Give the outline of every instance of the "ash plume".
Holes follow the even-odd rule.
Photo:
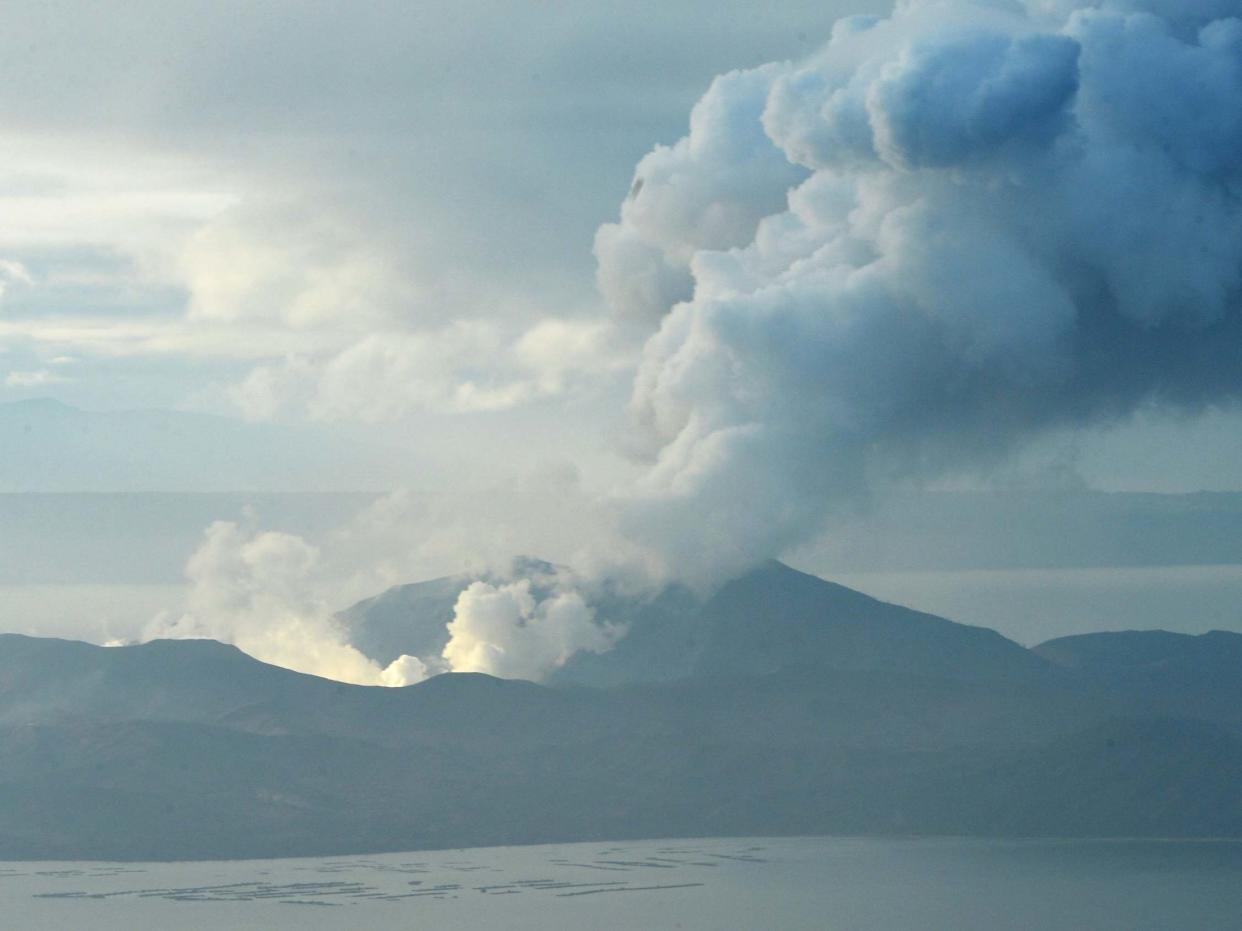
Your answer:
[[[643,466],[610,494],[547,481],[535,507],[521,507],[521,493],[470,501],[418,522],[403,513],[344,529],[324,555],[296,540],[213,530],[190,570],[196,588],[183,627],[246,639],[271,656],[312,649],[284,661],[357,681],[407,682],[444,669],[541,678],[579,651],[605,652],[625,633],[594,604],[601,578],[651,592],[672,578],[706,590],[821,533],[835,510],[893,485],[990,468],[1050,431],[1104,426],[1154,406],[1194,412],[1237,402],[1242,381],[1242,0],[905,0],[890,16],[841,19],[824,47],[804,61],[775,63],[718,77],[693,110],[686,137],[641,159],[616,221],[595,234],[598,287],[613,311],[613,336],[638,334],[643,345],[630,396],[626,445]],[[325,573],[390,583],[436,548],[541,554],[558,541],[575,549],[554,555],[584,572],[551,579],[480,576],[459,595],[445,651],[378,669],[342,641],[325,594],[306,602],[309,579]],[[559,336],[528,356],[531,369],[556,365],[566,341]],[[374,553],[387,553],[365,572],[354,562]],[[579,341],[604,358],[595,336]]]
[[[1106,424],[1153,404],[1192,410],[1234,402],[1242,387],[1242,2],[1157,0],[907,0],[887,18],[855,17],[838,22],[827,45],[805,62],[772,64],[718,77],[693,111],[687,137],[642,159],[618,221],[597,233],[598,281],[618,317],[650,326],[629,404],[632,446],[647,463],[646,473],[618,502],[622,533],[675,575],[719,579],[818,533],[836,503],[895,481],[988,466],[1049,429]]]

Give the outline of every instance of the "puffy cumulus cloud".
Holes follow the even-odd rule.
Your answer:
[[[254,321],[277,323],[296,329],[330,326],[359,330],[389,322],[409,313],[420,297],[413,282],[392,257],[385,256],[385,246],[327,210],[312,212],[294,205],[265,203],[262,198],[253,198],[215,217],[192,234],[179,255],[180,278],[189,294],[187,314],[191,320],[231,323]]]
[[[160,637],[207,637],[233,644],[259,660],[319,676],[357,684],[399,686],[420,682],[429,672],[418,658],[403,656],[384,669],[348,644],[336,624],[317,577],[322,565],[320,550],[298,536],[277,532],[257,532],[229,522],[216,522],[208,528],[202,544],[187,563],[188,590],[184,615],[156,619],[145,632],[145,639]]]
[[[598,622],[586,596],[576,589],[577,582],[566,571],[551,569],[509,582],[474,581],[459,596],[448,628],[450,637],[442,656],[452,670],[460,672],[480,672],[502,677],[540,680],[580,651],[602,653],[610,649],[625,631],[619,625]]]
[[[419,298],[409,274],[391,257],[396,249],[335,198],[205,165],[197,158],[92,137],[46,139],[6,135],[3,143],[12,156],[0,172],[0,205],[11,222],[0,235],[0,293],[6,307],[0,317],[0,343],[26,348],[39,356],[72,355],[79,359],[83,384],[105,372],[137,372],[164,356],[179,359],[186,374],[219,369],[234,377],[239,363],[278,359],[291,352],[321,353],[341,348],[367,331],[405,318]],[[186,379],[176,400],[185,397]]]
[[[782,207],[787,189],[806,175],[804,169],[790,163],[764,132],[760,121],[771,82],[779,71],[774,65],[754,70],[734,72],[717,78],[691,113],[690,134],[671,147],[657,147],[639,163],[631,191],[622,208],[621,223],[603,226],[596,235],[597,281],[604,295],[619,312],[642,320],[662,313],[671,303],[690,296],[692,282],[686,266],[697,250],[739,247],[752,239],[757,221]]]
[[[81,358],[87,379],[113,361],[112,371],[159,365],[162,358],[177,358],[207,383],[177,402],[252,419],[289,416],[328,420],[383,421],[416,412],[501,411],[564,394],[624,365],[634,349],[615,346],[610,323],[551,316],[552,309],[581,303],[550,286],[538,301],[510,291],[473,266],[468,274],[445,259],[441,249],[482,262],[483,248],[439,244],[435,218],[417,223],[379,211],[359,187],[297,176],[282,180],[273,169],[231,171],[184,156],[96,146],[99,163],[84,167],[61,147],[4,139],[15,148],[14,163],[0,173],[0,205],[20,222],[0,238],[1,350],[12,344],[42,356],[70,353]]]
[[[261,414],[270,399],[264,388],[291,352],[325,364],[358,342],[359,328],[393,330],[428,340],[453,319],[488,319],[517,334],[544,316],[593,306],[590,256],[583,246],[640,146],[650,139],[675,138],[685,109],[710,75],[737,62],[760,61],[804,46],[804,36],[845,7],[880,6],[887,0],[777,0],[757,19],[743,0],[636,1],[620,6],[517,5],[489,0],[376,1],[365,12],[289,0],[255,4],[167,0],[154,19],[138,6],[105,12],[87,0],[63,0],[51,10],[37,0],[15,0],[11,28],[0,35],[0,55],[16,64],[0,92],[4,163],[0,168],[0,254],[27,261],[39,280],[23,307],[7,308],[0,329],[16,319],[21,336],[83,358],[83,376],[63,399],[93,402],[101,386],[116,406],[222,406],[220,389],[260,358],[265,368],[245,390]],[[555,371],[516,388],[484,386],[470,403],[488,408],[545,396]],[[683,188],[694,180],[675,161],[712,158],[728,170],[737,160],[713,154],[708,147],[671,158],[663,179]],[[708,205],[683,219],[710,232],[734,225],[733,213]],[[644,304],[661,306],[667,289],[689,282],[683,267],[663,282],[658,263]],[[704,109],[704,138],[731,116]],[[639,280],[628,272],[616,279],[627,288]]]
[[[597,288],[614,310],[640,325],[657,318],[667,307],[692,295],[693,281],[685,265],[668,260],[659,247],[644,240],[638,232],[621,224],[608,224],[599,228],[595,236],[594,251],[598,261],[596,276]]]
[[[10,259],[0,259],[0,298],[3,298],[8,290],[15,285],[34,285],[34,279],[24,264],[18,261]]]
[[[33,370],[14,370],[7,373],[4,380],[4,386],[11,388],[27,389],[43,387],[62,383],[67,381],[66,375],[48,368],[42,368]]]
[[[819,529],[836,503],[896,478],[922,477],[991,462],[1047,430],[1117,420],[1152,402],[1196,408],[1234,401],[1242,389],[1237,353],[1242,343],[1242,2],[1161,0],[907,0],[889,16],[843,19],[814,57],[721,77],[694,111],[689,135],[671,148],[658,147],[640,163],[618,223],[602,227],[596,239],[600,286],[619,316],[652,320],[631,398],[632,444],[649,463],[645,476],[617,503],[628,536],[684,576],[709,578],[782,551]]]
[[[1082,9],[1104,8],[1121,14],[1148,13],[1160,18],[1173,31],[1189,40],[1193,39],[1199,30],[1210,23],[1238,15],[1236,0],[1096,0],[1084,3],[1080,0],[1024,0],[1023,5],[1031,16],[1042,24],[1055,27]]]
[[[243,380],[226,388],[227,401],[250,419],[267,419],[286,412],[326,421],[358,419],[373,422],[396,420],[416,411],[459,412],[501,411],[564,394],[579,385],[588,385],[625,366],[630,359],[607,323],[548,319],[515,334],[505,327],[488,321],[464,321],[433,329],[386,330],[363,337],[338,351],[312,356],[295,356],[278,363],[257,366]]]

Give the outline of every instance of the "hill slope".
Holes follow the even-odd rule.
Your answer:
[[[950,679],[994,681],[1041,676],[1054,670],[1051,663],[989,629],[968,626],[875,599],[772,561],[727,584],[705,601],[676,585],[647,600],[605,594],[596,602],[600,618],[626,625],[628,632],[615,648],[603,654],[578,654],[552,676],[553,683],[607,686],[638,682],[670,681],[691,676],[759,675],[802,665],[828,670],[902,671]],[[341,614],[351,644],[384,665],[403,654],[439,657],[446,643],[456,597],[472,580],[461,576],[396,587]]]
[[[1180,718],[1157,705],[1136,714],[1131,690],[1072,675],[969,680],[901,669],[833,669],[808,664],[765,674],[724,674],[603,689],[540,686],[476,675],[446,675],[401,690],[350,686],[270,667],[216,643],[180,640],[117,648],[8,636],[0,638],[0,857],[163,859],[293,855],[633,837],[834,832],[1106,835],[1242,835],[1242,730],[1226,721]]]

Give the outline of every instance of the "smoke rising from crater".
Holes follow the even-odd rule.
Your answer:
[[[279,532],[259,532],[233,522],[219,521],[208,527],[201,545],[188,562],[186,572],[189,585],[184,614],[157,618],[146,630],[144,638],[209,638],[232,644],[261,661],[315,675],[362,685],[404,686],[423,680],[430,671],[420,658],[403,655],[385,667],[372,661],[348,642],[323,591],[325,570],[321,549],[298,536]]]
[[[895,483],[990,467],[1049,430],[1106,425],[1153,405],[1194,411],[1234,403],[1242,386],[1242,0],[1100,0],[907,0],[889,16],[842,19],[815,56],[719,76],[693,110],[688,136],[641,159],[617,221],[595,234],[599,289],[613,310],[617,333],[638,333],[644,343],[631,391],[626,446],[645,468],[609,495],[549,488],[532,514],[506,503],[474,502],[479,521],[383,521],[388,551],[453,545],[546,555],[550,535],[573,547],[552,557],[572,562],[590,578],[677,578],[705,588],[820,534],[834,509]],[[379,549],[346,532],[336,555],[320,560],[286,538],[232,538],[219,529],[218,558],[191,564],[199,594],[188,619],[241,618],[232,639],[257,629],[284,651],[287,631],[325,645],[332,663],[301,657],[302,668],[339,668],[357,681],[408,681],[443,668],[540,678],[577,651],[607,651],[622,633],[592,607],[590,583],[567,578],[545,593],[528,578],[480,579],[460,596],[445,652],[384,671],[349,653],[324,604],[279,579],[309,576]],[[385,585],[417,576],[393,577],[413,562],[383,559]],[[561,352],[549,350],[530,363],[536,370]]]
[[[509,581],[474,581],[459,595],[454,608],[454,618],[448,626],[450,638],[442,653],[448,669],[460,672],[480,672],[502,677],[540,680],[578,652],[602,653],[610,649],[625,632],[619,625],[598,620],[579,583],[570,573],[549,568]]]
[[[693,579],[721,578],[818,533],[835,503],[896,480],[988,465],[1050,428],[1108,423],[1151,403],[1193,409],[1235,401],[1242,383],[1242,2],[909,0],[888,17],[840,20],[826,46],[810,59],[722,75],[694,108],[688,136],[643,158],[618,222],[601,227],[595,239],[600,289],[621,319],[651,326],[631,395],[631,447],[648,462],[647,472],[618,502],[622,532],[672,573]]]

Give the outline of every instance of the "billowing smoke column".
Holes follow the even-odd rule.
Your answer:
[[[401,656],[386,667],[379,666],[348,643],[316,585],[323,568],[320,550],[297,536],[276,532],[258,533],[234,523],[217,521],[207,529],[204,540],[187,564],[188,592],[184,615],[158,617],[148,626],[144,638],[211,638],[232,644],[261,661],[336,680],[367,685],[401,686],[421,681],[431,671],[418,657]]]
[[[502,677],[540,680],[578,652],[606,653],[625,632],[620,625],[598,620],[572,573],[548,565],[533,569],[528,562],[524,576],[510,581],[475,581],[462,592],[455,603],[453,620],[448,627],[450,637],[441,657],[451,671],[481,672]]]
[[[579,526],[598,539],[575,560],[586,576],[549,569],[477,580],[460,595],[442,656],[404,657],[382,669],[351,646],[335,620],[323,577],[354,578],[358,556],[391,546],[385,528],[411,526],[400,514],[348,529],[324,552],[297,538],[216,525],[188,567],[192,587],[185,617],[160,625],[160,635],[219,636],[273,662],[356,682],[399,685],[448,669],[541,679],[577,652],[606,652],[625,632],[594,606],[601,579],[650,590],[671,576],[706,588],[819,532],[833,507],[890,482],[986,465],[1046,430],[1107,422],[1154,403],[1190,410],[1237,400],[1242,387],[1242,0],[906,0],[890,17],[843,19],[816,57],[721,76],[694,109],[688,136],[643,158],[617,223],[601,227],[596,238],[599,285],[621,325],[646,339],[631,398],[631,446],[649,465],[636,484],[606,501],[556,495],[573,520],[551,522],[552,504],[498,536],[512,544],[545,527]],[[490,503],[483,523],[460,535],[474,545],[497,532]],[[430,520],[418,540],[445,538],[445,520]]]
[[[229,522],[212,523],[186,567],[188,586],[184,613],[157,617],[144,632],[144,639],[206,637],[232,643],[257,659],[303,672],[362,685],[405,686],[442,672],[481,672],[509,678],[541,679],[579,652],[605,653],[625,634],[625,627],[595,615],[592,584],[567,569],[534,560],[516,560],[503,572],[472,580],[458,596],[442,654],[403,655],[382,667],[349,642],[349,631],[336,615],[333,596],[351,588],[349,555],[392,551],[392,539],[375,539],[388,517],[402,523],[410,516],[405,495],[380,500],[319,547],[298,536]],[[380,579],[367,574],[356,581],[369,592]]]
[[[1001,456],[1040,431],[1119,418],[1150,402],[1192,408],[1234,400],[1242,387],[1242,3],[1235,0],[990,0],[908,0],[889,17],[839,21],[827,46],[805,63],[772,65],[719,77],[693,111],[689,136],[642,159],[618,223],[601,228],[596,238],[600,287],[619,316],[652,328],[630,402],[635,446],[651,467],[620,510],[626,534],[684,577],[719,577],[781,551],[819,529],[834,501],[897,477],[923,476]]]

